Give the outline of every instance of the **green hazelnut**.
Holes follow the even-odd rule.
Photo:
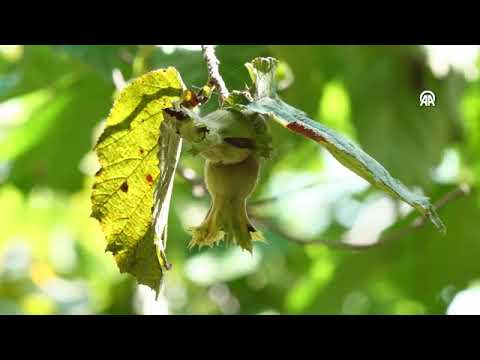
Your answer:
[[[212,203],[206,218],[200,226],[193,229],[192,240],[189,246],[212,246],[225,238],[227,242],[235,243],[248,251],[252,251],[252,241],[264,239],[251,223],[246,212],[246,200],[254,190],[258,179],[260,166],[258,158],[252,155],[242,161],[234,164],[223,164],[207,160],[205,164],[205,182],[212,199]]]

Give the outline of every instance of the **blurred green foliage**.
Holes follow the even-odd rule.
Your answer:
[[[383,245],[359,252],[320,245],[300,245],[290,240],[339,240],[345,237],[357,242],[367,241],[381,232],[405,228],[416,216],[389,198],[369,188],[365,182],[343,168],[316,145],[272,123],[275,151],[271,160],[263,164],[261,181],[251,201],[250,212],[269,241],[256,247],[253,256],[231,247],[187,251],[188,227],[200,224],[210,201],[199,184],[180,175],[176,177],[169,227],[168,259],[175,265],[167,275],[165,295],[155,304],[151,293],[137,286],[130,277],[119,274],[111,255],[104,252],[105,242],[98,223],[89,217],[91,177],[98,165],[91,149],[116,92],[111,71],[121,72],[127,81],[142,68],[176,66],[188,86],[203,86],[206,80],[206,70],[200,52],[181,48],[167,53],[161,47],[137,46],[0,46],[0,313],[43,314],[117,314],[166,312],[177,314],[444,314],[456,293],[480,280],[480,242],[476,228],[480,212],[477,189],[480,175],[480,80],[469,80],[453,69],[444,77],[435,76],[429,65],[425,48],[413,46],[217,46],[221,72],[229,89],[242,89],[249,78],[242,64],[257,56],[275,56],[282,62],[280,77],[284,83],[279,96],[294,106],[304,110],[313,118],[349,136],[407,185],[421,188],[435,201],[465,182],[473,188],[471,193],[448,203],[438,211],[449,231],[444,238],[429,224]],[[202,176],[203,161],[184,152],[181,161],[182,170]],[[437,100],[435,108],[419,108],[418,95],[427,88],[435,92]],[[206,113],[217,105],[214,97],[201,112]]]

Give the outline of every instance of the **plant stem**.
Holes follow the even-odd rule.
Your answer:
[[[379,238],[376,242],[369,244],[361,245],[321,238],[313,240],[304,240],[288,233],[281,228],[270,218],[258,216],[251,216],[253,220],[267,227],[287,240],[302,245],[324,245],[333,248],[356,250],[361,250],[375,247],[397,240],[422,227],[426,224],[426,218],[420,216],[416,218],[407,226],[385,235],[379,237]],[[442,196],[442,197],[434,203],[435,210],[443,207],[449,203],[468,195],[471,191],[470,187],[464,183]]]
[[[216,56],[214,48],[212,45],[201,45],[203,56],[207,66],[209,75],[209,85],[217,89],[219,93],[220,100],[222,104],[229,95],[229,92],[226,86],[224,81],[219,72],[219,66],[220,62]]]

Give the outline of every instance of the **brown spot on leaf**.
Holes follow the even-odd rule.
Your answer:
[[[144,149],[140,148],[139,151],[140,155],[143,155],[144,153]]]
[[[153,179],[152,175],[148,174],[146,177],[147,182],[151,185],[153,184]]]
[[[295,122],[292,122],[287,125],[287,128],[295,132],[303,135],[317,142],[326,142],[325,138],[318,133],[314,130],[303,125],[303,124]]]
[[[122,191],[126,193],[127,192],[128,192],[129,187],[127,182],[125,180],[124,184],[123,182],[120,188]]]

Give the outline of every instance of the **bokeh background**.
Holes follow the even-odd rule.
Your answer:
[[[322,123],[350,137],[411,188],[421,191],[442,204],[439,213],[449,229],[446,237],[439,235],[431,224],[409,229],[416,216],[410,208],[375,190],[337,162],[319,146],[272,124],[275,147],[273,158],[263,164],[261,181],[251,200],[249,212],[269,242],[255,245],[253,256],[235,247],[187,250],[189,235],[186,229],[201,222],[210,204],[201,182],[203,160],[183,153],[174,188],[167,253],[174,267],[167,275],[165,291],[157,302],[149,288],[137,286],[133,278],[119,273],[110,253],[104,253],[105,242],[98,223],[90,217],[90,185],[98,164],[91,150],[116,93],[128,80],[150,69],[167,66],[178,67],[187,86],[202,86],[208,77],[198,46],[0,46],[0,314],[464,314],[480,313],[480,199],[476,190],[480,177],[480,46],[216,46],[220,69],[229,89],[242,89],[249,80],[243,64],[257,56],[274,56],[282,62],[277,74],[281,97]],[[419,94],[428,88],[436,94],[436,107],[419,107]],[[368,249],[354,250],[340,246],[344,242],[355,245],[371,245]],[[218,104],[214,97],[202,110],[205,114]],[[383,233],[396,235],[376,246]]]

